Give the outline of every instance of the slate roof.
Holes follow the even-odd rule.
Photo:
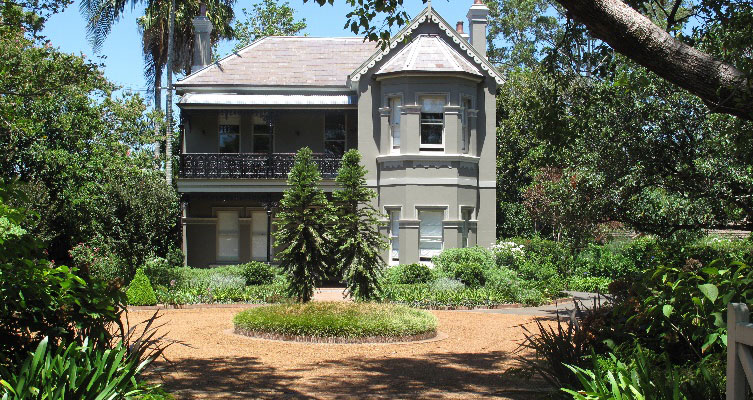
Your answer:
[[[466,59],[460,55],[443,40],[436,35],[426,34],[421,34],[416,37],[407,45],[396,54],[375,73],[380,74],[384,74],[411,71],[442,72],[463,72],[478,76],[482,76],[480,70]]]
[[[374,53],[378,48],[374,42],[364,42],[362,38],[337,38],[285,37],[274,36],[261,39],[242,49],[176,83],[175,86],[234,85],[263,86],[287,86],[346,87],[349,74]]]

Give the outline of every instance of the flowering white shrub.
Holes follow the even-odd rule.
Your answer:
[[[518,261],[522,259],[525,255],[525,249],[523,245],[520,245],[510,241],[500,241],[490,247],[490,251],[494,254],[497,265],[512,266]]]

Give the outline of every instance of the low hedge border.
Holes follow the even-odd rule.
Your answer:
[[[349,337],[327,337],[299,335],[278,334],[248,330],[236,326],[233,333],[259,339],[272,340],[289,342],[310,343],[337,344],[357,344],[400,343],[422,341],[436,338],[438,334],[436,330],[417,335],[397,336],[393,337],[387,336]]]

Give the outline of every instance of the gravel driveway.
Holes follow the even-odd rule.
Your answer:
[[[348,345],[287,343],[248,338],[232,334],[232,317],[242,309],[235,307],[165,310],[161,319],[170,338],[182,341],[188,346],[172,345],[165,354],[173,366],[163,362],[155,364],[165,369],[161,372],[165,387],[179,399],[219,398],[224,399],[277,398],[493,398],[530,399],[544,387],[540,381],[519,381],[501,375],[508,367],[518,364],[513,353],[523,338],[522,324],[533,324],[532,316],[454,311],[432,311],[439,318],[439,330],[446,338],[425,343]],[[130,311],[129,316],[132,323],[151,317],[154,311]]]

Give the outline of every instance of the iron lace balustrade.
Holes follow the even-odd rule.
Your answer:
[[[180,161],[179,178],[225,179],[286,179],[293,165],[295,154],[291,153],[187,153],[180,155]],[[312,157],[318,166],[323,179],[334,179],[340,166],[341,158],[337,156],[317,153]]]

